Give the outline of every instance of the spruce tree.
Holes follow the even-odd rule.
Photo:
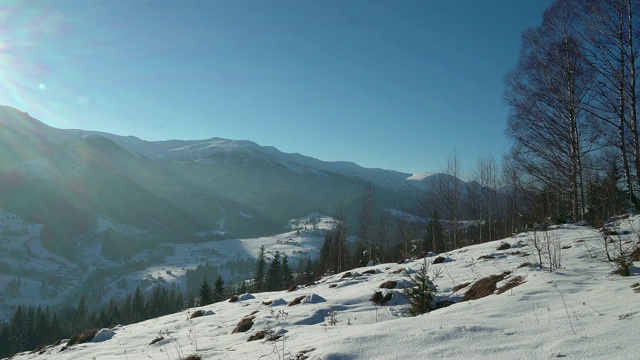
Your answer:
[[[137,286],[132,300],[131,307],[131,318],[129,319],[132,323],[141,321],[141,320],[146,318],[145,309],[145,302],[144,297],[141,290],[139,286]]]
[[[199,296],[199,305],[201,306],[208,305],[213,303],[213,293],[208,282],[205,277],[200,287]]]
[[[290,287],[293,282],[293,273],[291,268],[289,265],[288,260],[288,256],[284,254],[282,261],[282,284],[281,288],[283,289],[287,289]]]
[[[282,267],[279,252],[276,252],[271,262],[268,270],[266,275],[265,286],[267,291],[276,291],[282,289]]]
[[[262,245],[259,252],[258,257],[256,264],[256,268],[252,289],[255,292],[260,292],[265,290],[265,279],[266,267],[265,252],[264,245]]]
[[[215,282],[214,287],[213,298],[214,302],[218,302],[223,300],[224,296],[224,281],[220,275],[219,274]]]
[[[11,319],[10,324],[11,332],[9,336],[9,342],[10,352],[14,353],[23,351],[27,349],[29,342],[27,325],[26,314],[23,306],[19,305],[16,309]]]

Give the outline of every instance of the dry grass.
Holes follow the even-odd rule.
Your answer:
[[[164,340],[164,337],[160,336],[156,337],[155,339],[151,341],[149,345],[153,345],[160,341]]]
[[[504,279],[510,272],[505,272],[498,275],[492,275],[479,280],[474,283],[471,287],[464,295],[461,301],[476,300],[485,297],[494,293],[497,289],[496,284]]]
[[[192,319],[200,317],[204,315],[205,311],[200,309],[201,310],[196,310],[192,315],[191,313],[190,319]]]
[[[383,283],[378,287],[388,289],[393,289],[396,287],[397,283],[396,281],[391,280]]]
[[[247,331],[253,326],[255,317],[253,316],[247,316],[242,319],[236,326],[233,330],[232,333],[242,332],[246,332]]]
[[[380,292],[379,291],[375,291],[373,295],[371,296],[370,301],[377,305],[383,305],[387,303],[388,301],[392,299],[393,295],[392,293],[388,293],[384,295]]]
[[[86,343],[87,342],[91,341],[99,330],[99,329],[95,328],[93,329],[85,330],[82,334],[72,337],[66,345],[65,348],[78,344]]]
[[[249,342],[253,341],[260,340],[267,338],[267,341],[275,341],[281,338],[283,336],[281,335],[273,335],[271,331],[267,330],[261,330],[252,335],[251,335],[247,341]]]
[[[463,283],[455,286],[452,288],[452,292],[454,292],[454,293],[466,287],[472,283],[468,282],[467,283]]]
[[[301,301],[306,297],[304,296],[301,296],[297,297],[292,301],[288,304],[289,307],[297,305],[301,303]]]
[[[512,289],[517,286],[521,285],[525,282],[523,277],[521,276],[516,276],[511,279],[503,286],[496,291],[496,294],[501,294]]]

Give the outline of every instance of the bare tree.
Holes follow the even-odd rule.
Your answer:
[[[435,185],[436,191],[432,193],[432,199],[435,203],[435,207],[444,218],[450,221],[450,226],[447,233],[449,237],[449,242],[446,250],[458,248],[458,239],[460,226],[461,212],[462,187],[460,178],[461,176],[461,164],[459,152],[455,148],[447,159],[446,168],[439,177]]]
[[[367,263],[371,263],[375,259],[373,254],[374,222],[375,212],[373,195],[374,196],[372,183],[369,180],[361,197],[360,210],[358,221],[358,234],[361,241],[363,241],[366,254]]]
[[[588,99],[588,84],[592,79],[582,51],[583,47],[579,36],[580,28],[574,5],[569,0],[558,0],[545,11],[542,24],[525,32],[522,37],[522,46],[520,59],[515,69],[507,75],[505,97],[511,108],[506,134],[514,141],[512,155],[520,168],[535,178],[542,189],[547,188],[555,192],[567,192],[570,200],[569,216],[574,220],[581,219],[584,215],[585,193],[582,162],[584,156],[595,150],[599,134],[595,129],[589,113],[584,110]]]
[[[479,242],[490,241],[497,239],[497,223],[499,215],[498,193],[498,189],[501,177],[495,160],[492,156],[487,156],[478,158],[475,169],[472,173],[470,183],[467,187],[467,204],[471,215],[475,220],[479,220],[478,228],[479,228]]]
[[[638,37],[635,29],[638,17],[638,0],[586,0],[580,3],[580,15],[585,28],[581,35],[585,45],[583,51],[588,63],[593,70],[593,78],[591,84],[592,100],[587,108],[605,127],[604,132],[615,134],[609,138],[609,144],[618,149],[629,200],[637,206],[638,202],[634,190],[632,169],[635,170],[636,185],[640,184],[640,142],[638,138],[637,109],[637,70],[636,66]]]
[[[380,262],[386,262],[398,260],[392,255],[392,239],[390,227],[391,220],[389,219],[390,215],[385,211],[381,211],[379,217],[376,228],[375,238],[374,242],[380,256]]]

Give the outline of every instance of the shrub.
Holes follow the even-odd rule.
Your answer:
[[[630,276],[631,274],[631,268],[633,264],[627,257],[623,256],[620,256],[615,259],[614,260],[615,268],[612,274],[623,276]]]

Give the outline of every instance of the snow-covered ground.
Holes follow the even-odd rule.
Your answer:
[[[205,359],[421,359],[444,358],[487,359],[594,358],[603,359],[638,358],[640,329],[640,269],[633,267],[631,277],[613,276],[611,263],[604,262],[604,247],[601,234],[590,228],[566,224],[539,235],[547,237],[559,252],[553,257],[560,266],[554,273],[536,265],[531,233],[520,234],[504,240],[467,247],[448,253],[445,263],[431,264],[430,271],[442,273],[437,280],[439,300],[461,299],[474,283],[489,276],[503,274],[507,276],[496,285],[498,289],[517,279],[522,283],[499,294],[495,293],[477,300],[464,300],[421,316],[409,317],[401,291],[407,280],[422,264],[422,260],[412,260],[399,264],[382,264],[324,277],[314,284],[292,291],[245,294],[234,302],[226,301],[104,331],[92,342],[72,346],[63,351],[64,344],[46,348],[37,354],[22,353],[12,359],[180,359],[196,353]],[[637,246],[640,217],[622,220],[616,230],[624,235],[611,237],[627,247]],[[369,300],[374,292],[393,293],[392,299],[385,305],[375,305]],[[262,331],[283,336],[274,341],[263,340],[247,341]],[[234,327],[243,320],[254,325],[247,331],[233,333]],[[380,285],[391,280],[398,283],[393,289],[381,289]],[[189,320],[191,314],[200,309],[208,312],[204,316]],[[508,249],[497,250],[504,241],[510,245]],[[300,303],[289,307],[299,297]]]

